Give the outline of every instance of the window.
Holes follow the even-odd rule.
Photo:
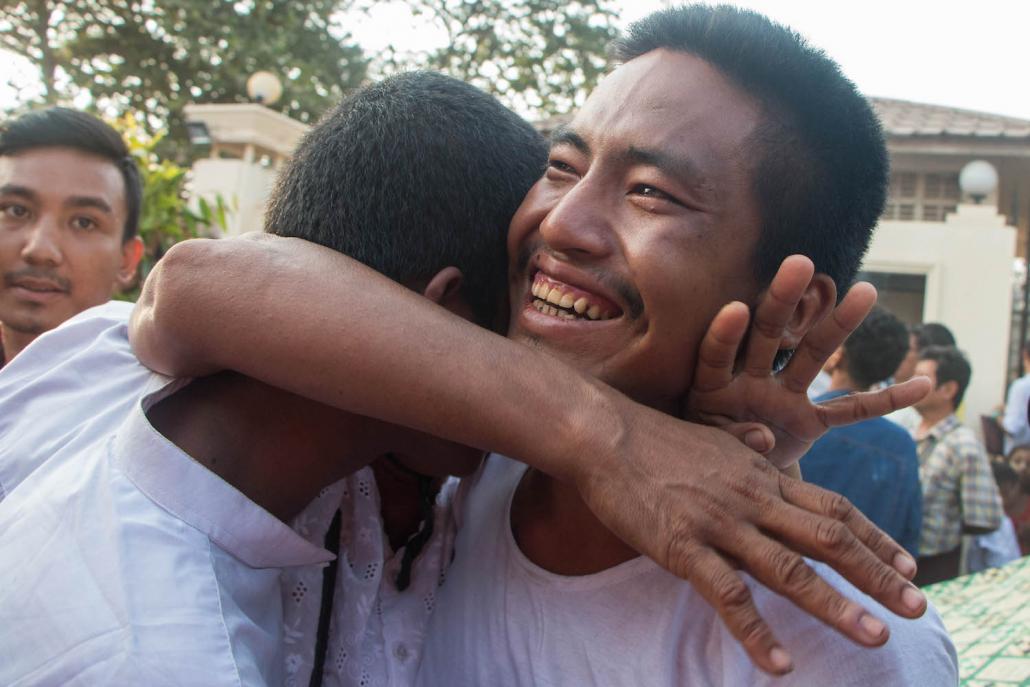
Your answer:
[[[883,218],[904,221],[944,221],[946,215],[955,211],[961,194],[958,182],[958,173],[920,173],[899,171],[892,173],[889,188],[889,196]]]
[[[876,287],[878,294],[878,304],[890,311],[909,326],[922,322],[926,287],[926,275],[920,274],[866,271],[858,273],[858,279],[870,282]]]

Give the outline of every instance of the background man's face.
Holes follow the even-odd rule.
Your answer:
[[[914,334],[909,334],[909,349],[893,376],[896,383],[904,382],[914,376],[916,364],[918,360],[919,349],[917,339]]]
[[[103,158],[67,148],[34,148],[17,154],[0,157],[0,322],[12,330],[35,335],[53,328],[79,312],[108,300],[116,287],[127,285],[134,273],[138,255],[137,241],[122,241],[127,211],[124,180],[116,166]]]
[[[689,54],[657,50],[625,63],[603,81],[565,131],[556,135],[546,175],[532,188],[513,219],[508,242],[510,265],[511,337],[536,344],[651,406],[670,409],[690,382],[699,338],[718,309],[733,298],[751,302],[757,290],[750,261],[759,233],[759,212],[751,188],[750,166],[753,156],[747,140],[761,118],[757,104],[707,63]],[[544,306],[549,294],[559,303]]]

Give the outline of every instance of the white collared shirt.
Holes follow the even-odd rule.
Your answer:
[[[280,685],[283,678],[281,569],[293,566],[321,566],[333,556],[299,535],[168,442],[146,420],[145,409],[186,382],[173,382],[143,369],[131,354],[125,332],[131,304],[112,303],[89,310],[36,340],[0,373],[0,486],[5,494],[0,506],[0,684],[7,686],[38,685]]]

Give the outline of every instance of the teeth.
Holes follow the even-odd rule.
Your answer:
[[[570,293],[566,293],[561,297],[559,305],[563,308],[567,309],[573,307],[575,301],[575,297]]]
[[[585,297],[581,297],[572,304],[572,305],[577,313],[582,314],[587,310],[588,306],[588,302]]]
[[[558,309],[552,306],[548,306],[548,311],[547,309],[548,314],[552,316],[556,316],[559,312]]]
[[[587,311],[587,315],[590,319],[595,320],[599,319],[601,314],[599,305],[593,304],[595,305],[591,305]]]
[[[557,288],[552,288],[546,297],[547,301],[556,305],[560,304],[562,296],[562,292]]]

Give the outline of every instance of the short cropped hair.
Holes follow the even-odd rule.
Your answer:
[[[454,78],[431,72],[412,72],[388,78],[348,97],[307,134],[277,182],[266,213],[265,228],[272,233],[303,238],[340,251],[401,283],[423,281],[450,264],[462,270],[464,295],[480,324],[494,323],[507,283],[506,234],[511,218],[532,184],[541,176],[548,154],[543,136],[491,96]]]
[[[799,252],[813,260],[816,270],[834,279],[840,297],[851,284],[884,206],[888,176],[888,158],[881,126],[868,102],[823,52],[809,46],[801,36],[755,12],[728,6],[692,5],[658,11],[631,25],[627,35],[612,44],[612,57],[623,63],[658,48],[688,53],[706,61],[761,105],[763,118],[750,140],[755,153],[750,179],[762,216],[762,233],[751,259],[760,284],[769,283],[785,257]]]
[[[919,354],[919,360],[931,360],[937,363],[936,375],[937,387],[951,381],[956,381],[958,388],[953,404],[955,409],[960,406],[971,377],[971,367],[965,356],[955,346],[930,346],[921,350]]]
[[[1019,482],[1019,476],[1013,468],[1006,462],[996,461],[992,461],[991,466],[995,480],[998,486],[1001,487],[1007,484],[1015,484]]]
[[[911,332],[916,338],[917,349],[922,349],[931,346],[957,346],[956,339],[950,330],[944,324],[931,322],[927,323],[917,324],[912,327]]]
[[[139,169],[122,136],[113,128],[98,118],[81,111],[63,107],[51,107],[30,112],[0,125],[0,158],[33,149],[51,147],[64,147],[101,157],[111,162],[120,172],[124,182],[126,207],[127,211],[123,232],[123,241],[128,241],[138,234],[143,192]]]
[[[904,323],[886,309],[876,306],[861,324],[848,338],[843,345],[847,372],[858,388],[865,389],[888,378],[897,368],[909,350],[909,340],[908,331]]]

